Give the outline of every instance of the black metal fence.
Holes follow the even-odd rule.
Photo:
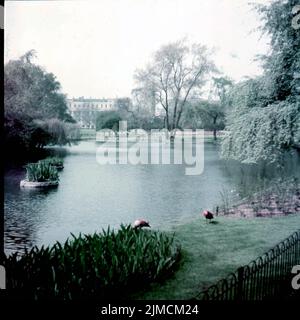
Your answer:
[[[286,239],[264,254],[251,262],[247,265],[238,268],[235,272],[230,274],[225,278],[221,280],[196,296],[196,299],[205,300],[259,300],[279,298],[285,298],[294,294],[295,292],[291,286],[291,282],[293,275],[291,271],[294,265],[300,265],[300,229]]]

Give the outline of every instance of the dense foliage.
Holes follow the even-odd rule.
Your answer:
[[[17,289],[28,297],[37,299],[49,297],[63,299],[71,299],[83,297],[114,298],[125,298],[128,293],[141,288],[160,277],[172,267],[179,257],[180,249],[174,238],[163,233],[138,229],[122,225],[118,231],[106,230],[99,234],[74,236],[63,244],[58,242],[51,247],[33,248],[20,257],[14,254],[6,258],[5,265],[7,271],[8,289]]]
[[[271,54],[262,58],[264,72],[262,76],[242,82],[236,85],[231,92],[231,101],[232,109],[227,118],[227,134],[224,139],[222,147],[222,155],[226,158],[232,158],[247,163],[256,163],[260,161],[273,162],[277,161],[287,152],[300,151],[300,82],[300,31],[292,27],[293,9],[298,1],[294,0],[276,1],[266,6],[257,6],[257,10],[261,13],[264,22],[263,31],[270,36]]]
[[[229,126],[230,132],[227,133],[222,149],[223,155],[230,156],[239,161],[247,163],[257,163],[257,161],[276,162],[284,156],[285,151],[290,151],[293,147],[296,148],[300,142],[300,115],[299,104],[283,102],[274,103],[263,108],[251,108],[247,113],[237,116],[237,119]]]
[[[61,93],[61,88],[60,84],[52,73],[48,73],[39,66],[33,63],[34,51],[30,51],[17,60],[11,60],[4,66],[4,127],[5,141],[6,147],[12,151],[15,149],[19,152],[25,150],[41,147],[47,144],[58,144],[62,145],[69,142],[70,138],[74,138],[74,121],[68,113],[65,95]]]
[[[120,130],[119,129],[119,122],[124,119],[122,119],[122,114],[118,111],[104,111],[100,113],[99,113],[96,120],[96,130],[106,129],[110,129],[116,131]]]
[[[52,166],[61,168],[62,166],[63,168],[64,161],[63,163],[63,159],[56,156],[54,157],[49,157],[43,160],[41,160],[45,163],[47,163],[51,165]]]
[[[126,121],[128,130],[137,128],[147,130],[156,129],[160,129],[164,128],[164,122],[163,117],[159,117],[150,112],[145,105],[138,104],[134,105],[133,104],[130,98],[120,98],[116,100],[116,110],[99,112],[96,119],[96,130],[106,129],[110,129],[115,131],[119,131],[119,121]]]
[[[36,182],[57,181],[59,180],[59,177],[57,169],[49,162],[45,161],[40,161],[36,163],[30,163],[25,166],[26,170],[26,180],[29,181]]]
[[[196,104],[192,104],[188,105],[183,115],[181,125],[184,128],[196,129],[199,128],[206,130],[213,131],[215,140],[216,139],[218,130],[223,130],[225,126],[224,120],[225,114],[225,109],[222,104],[218,101],[200,100]]]

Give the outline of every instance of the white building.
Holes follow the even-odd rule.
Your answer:
[[[67,99],[68,108],[71,115],[77,122],[81,128],[89,128],[96,129],[96,121],[98,113],[104,111],[110,111],[115,109],[115,99],[97,99],[80,97],[78,98]]]

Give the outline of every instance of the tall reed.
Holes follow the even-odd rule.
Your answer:
[[[30,163],[25,166],[26,170],[26,180],[36,182],[55,181],[59,180],[59,177],[57,169],[55,167],[48,163],[43,161],[39,161],[38,163]]]
[[[160,232],[134,229],[130,226],[121,225],[120,229],[116,231],[109,229],[90,235],[73,236],[63,244],[57,242],[51,247],[33,248],[20,257],[16,254],[7,257],[5,261],[9,289],[18,289],[28,297],[37,299],[50,297],[67,300],[77,298],[87,297],[108,298],[126,298],[129,293],[142,288],[166,275],[171,269],[180,256],[180,247],[173,236]]]
[[[42,161],[42,162],[47,163],[53,166],[58,167],[63,167],[63,165],[64,163],[62,158],[56,157],[49,157],[43,160]]]

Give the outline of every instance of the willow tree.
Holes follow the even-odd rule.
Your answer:
[[[209,78],[210,75],[215,69],[214,63],[209,59],[210,52],[205,46],[198,44],[190,44],[185,40],[181,40],[162,46],[159,50],[155,52],[149,64],[144,69],[136,70],[135,79],[140,90],[151,92],[151,97],[154,97],[155,103],[160,105],[163,109],[165,113],[165,125],[167,129],[172,130],[178,128],[182,113],[189,100],[194,94],[199,93]]]
[[[70,141],[70,137],[69,130],[74,131],[77,127],[70,125],[74,121],[68,112],[66,100],[66,96],[61,91],[61,85],[53,74],[45,71],[43,68],[32,62],[36,52],[31,50],[18,59],[9,61],[4,67],[4,124],[5,144],[8,149],[18,152],[22,149],[30,150],[37,147],[41,147],[49,143],[65,144]]]
[[[290,0],[286,1],[275,1],[268,5],[257,6],[257,10],[261,15],[263,22],[262,31],[266,33],[270,39],[271,50],[270,54],[262,58],[264,72],[262,76],[242,82],[236,85],[232,92],[232,110],[227,117],[227,132],[222,145],[222,155],[226,158],[232,158],[247,163],[256,163],[262,160],[268,162],[274,162],[280,159],[282,155],[293,150],[300,151],[300,79],[299,75],[300,69],[300,29],[294,28],[292,23],[295,13],[294,7],[298,4],[298,0]]]

